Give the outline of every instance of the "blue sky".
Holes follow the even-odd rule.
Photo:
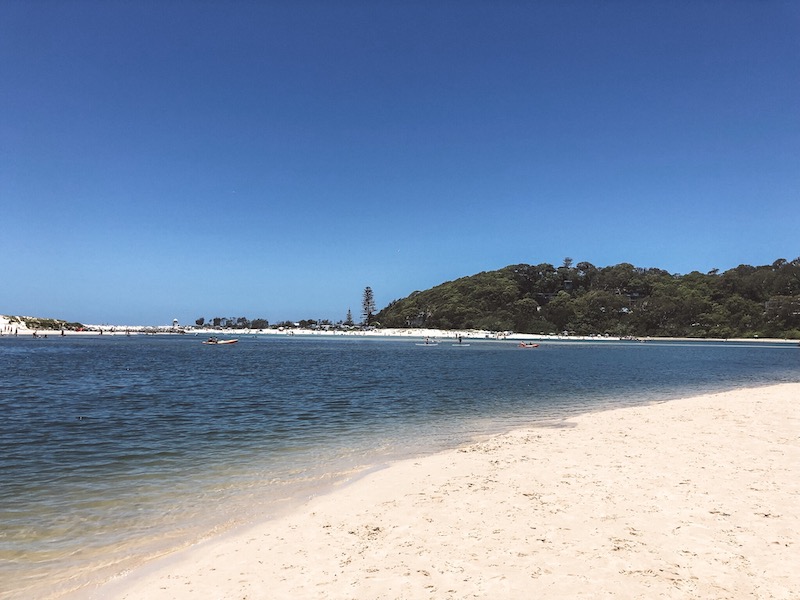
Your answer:
[[[625,262],[681,273],[792,259],[800,255],[800,7],[796,2],[372,2],[22,2],[1,0],[0,16],[0,313],[62,318],[90,323],[159,324],[220,316],[270,319],[344,318],[349,307],[358,316],[364,286],[373,287],[377,306],[455,278],[518,263],[561,263],[565,256],[603,266]]]

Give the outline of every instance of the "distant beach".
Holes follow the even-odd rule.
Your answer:
[[[65,330],[63,336],[122,335],[180,335],[213,336],[229,338],[264,335],[276,336],[363,337],[390,337],[450,340],[457,339],[467,340],[558,341],[619,341],[627,339],[642,342],[653,340],[660,341],[699,341],[756,342],[798,344],[798,340],[771,338],[675,338],[663,337],[621,338],[617,336],[601,335],[534,334],[509,331],[466,330],[447,330],[428,328],[386,328],[312,329],[300,327],[287,328],[241,329],[170,325],[147,326],[140,325],[87,324],[83,331]],[[62,336],[62,330],[28,328],[24,323],[9,322],[9,317],[0,315],[0,336],[31,336],[35,333],[42,336]]]
[[[800,383],[726,392],[569,418],[557,427],[524,429],[425,458],[407,460],[370,474],[338,491],[311,500],[292,514],[206,541],[80,595],[86,598],[152,599],[213,598],[523,598],[621,597],[630,598],[800,598],[800,576],[791,565],[796,563],[800,531],[798,465],[800,461]]]

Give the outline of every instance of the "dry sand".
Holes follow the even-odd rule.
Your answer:
[[[525,598],[800,598],[800,384],[781,385],[714,394],[643,407],[619,409],[570,419],[559,426],[518,431],[453,451],[391,465],[331,494],[314,498],[292,514],[207,541],[87,593],[91,598],[160,599],[260,599],[305,598],[366,599]]]

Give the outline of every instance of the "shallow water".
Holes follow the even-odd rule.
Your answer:
[[[107,336],[36,339],[0,337],[0,597],[41,597],[114,574],[143,560],[233,525],[273,515],[376,464],[457,445],[479,436],[534,423],[549,423],[572,414],[711,391],[800,380],[800,350],[796,346],[755,343],[694,343],[551,342],[534,349],[517,349],[515,342],[473,341],[460,347],[447,340],[434,347],[420,347],[410,339],[247,336],[231,346],[204,346],[196,336]]]

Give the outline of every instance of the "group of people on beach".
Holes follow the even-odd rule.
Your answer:
[[[14,328],[12,333],[12,328],[9,326],[5,326],[0,334],[0,336],[5,335],[14,336],[18,336],[19,332],[18,328]],[[38,331],[34,330],[32,333],[32,337],[37,338],[47,338],[49,334],[45,333],[40,334]],[[60,336],[64,337],[66,334],[63,328],[60,332]]]
[[[35,337],[41,337],[46,338],[49,336],[45,333],[40,335],[37,331],[33,331],[32,336]],[[66,334],[63,328],[60,332],[60,336],[64,337]],[[17,335],[16,332],[15,335]]]

